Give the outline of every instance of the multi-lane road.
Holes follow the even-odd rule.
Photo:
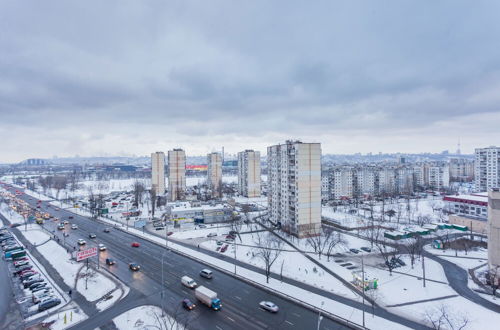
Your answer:
[[[62,231],[56,229],[57,223],[50,221],[45,222],[44,227],[58,237],[69,249],[78,248],[77,239],[84,238],[87,247],[103,243],[108,249],[99,254],[100,266],[106,268],[129,287],[137,301],[164,307],[170,314],[175,315],[182,320],[188,320],[189,328],[204,329],[312,329],[317,327],[318,314],[293,302],[273,295],[262,289],[250,285],[245,282],[224,273],[214,270],[214,278],[210,280],[202,278],[198,275],[200,270],[208,267],[198,262],[128,233],[114,228],[107,234],[103,229],[109,226],[63,209],[58,209],[44,201],[41,205],[41,210],[49,213],[62,220],[67,220],[72,224],[76,224],[79,229],[71,229],[69,224],[65,230],[69,235],[65,238]],[[193,311],[187,312],[180,308],[181,299],[188,298],[195,301],[194,292],[181,285],[180,278],[186,274],[201,284],[217,292],[223,304],[222,310],[216,313],[200,303]],[[111,318],[126,310],[134,303],[129,301],[120,308],[120,302],[109,310],[101,313],[106,317],[101,317],[97,314],[78,326],[78,329],[93,329],[104,324]],[[281,307],[279,313],[272,314],[259,308],[258,303],[263,300],[271,300]],[[321,322],[320,329],[342,329],[346,327],[325,317]],[[19,197],[35,208],[37,203],[36,199],[24,194]],[[141,267],[140,272],[133,272],[127,267],[130,262],[137,262]],[[117,261],[117,265],[107,266],[104,261],[109,256]],[[133,241],[141,243],[139,248],[130,247]],[[98,236],[94,239],[88,238],[90,233],[94,233]]]

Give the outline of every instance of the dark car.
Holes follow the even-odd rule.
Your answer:
[[[41,283],[36,283],[29,286],[30,291],[31,291],[41,288],[45,288],[47,285],[47,283],[45,282],[39,282]]]
[[[372,250],[370,248],[366,247],[361,247],[360,249],[366,252],[371,252]]]
[[[110,228],[106,228],[103,230],[105,233],[109,233],[110,232]]]
[[[357,254],[360,252],[358,249],[352,248],[348,250],[351,252]]]
[[[69,216],[68,219],[74,219],[74,217],[73,216]]]
[[[35,279],[30,281],[23,284],[24,288],[27,288],[31,286],[32,284],[44,282],[44,280],[40,278],[39,279]]]
[[[89,236],[89,238],[93,239],[96,238],[96,234],[92,233],[90,233]]]
[[[112,265],[116,264],[116,261],[114,259],[110,258],[106,258],[105,262],[106,262],[107,265]]]
[[[140,270],[140,266],[136,263],[131,263],[130,262],[129,267],[132,271],[138,271]]]
[[[196,306],[192,301],[186,298],[182,300],[182,306],[186,309],[191,310],[195,308]]]
[[[41,311],[43,311],[58,305],[62,302],[61,301],[60,299],[55,298],[51,300],[49,300],[39,304],[38,310]]]

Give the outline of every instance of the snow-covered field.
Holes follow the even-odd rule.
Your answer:
[[[184,329],[184,325],[178,324],[176,320],[165,313],[162,318],[162,311],[160,307],[149,305],[144,305],[130,310],[114,318],[113,321],[118,329],[123,330],[135,329],[136,330],[150,330],[154,329],[161,330],[168,330],[173,329],[180,330]]]
[[[444,250],[436,249],[429,245],[428,245],[423,248],[429,252],[444,259],[457,265],[466,270],[477,267],[486,263],[488,258],[487,249],[481,248],[475,248],[467,252],[467,254],[463,251],[457,251],[450,249]]]

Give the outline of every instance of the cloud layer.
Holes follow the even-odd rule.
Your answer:
[[[265,150],[266,146],[291,138],[320,142],[324,152],[415,152],[454,149],[460,137],[464,151],[471,153],[474,147],[499,144],[500,102],[500,22],[497,18],[500,4],[492,1],[440,1],[423,3],[419,1],[318,1],[311,3],[300,1],[88,1],[79,3],[62,1],[4,1],[0,5],[0,139],[3,143],[0,162],[20,161],[25,158],[58,155],[146,154],[179,146],[185,148],[189,154],[202,154],[224,146],[232,153],[246,148]]]

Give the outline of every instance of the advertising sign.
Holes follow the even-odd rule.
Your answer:
[[[81,261],[86,259],[97,255],[97,247],[93,247],[85,250],[79,251],[76,254],[76,261]]]
[[[141,228],[145,226],[146,226],[146,220],[138,220],[134,222],[134,227],[137,228]]]

